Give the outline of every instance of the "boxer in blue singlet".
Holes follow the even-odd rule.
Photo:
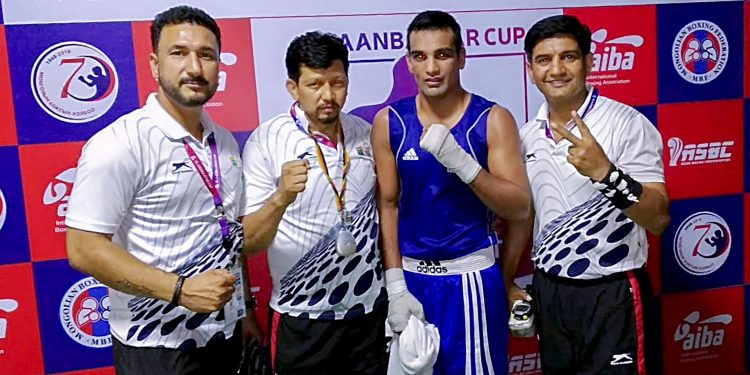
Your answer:
[[[394,333],[403,330],[411,314],[438,326],[440,334],[440,352],[433,374],[507,374],[508,302],[529,297],[513,283],[514,270],[529,238],[527,225],[530,215],[530,194],[521,154],[520,143],[516,124],[507,109],[461,88],[459,72],[464,66],[465,51],[462,45],[460,27],[451,15],[437,10],[418,14],[408,28],[408,66],[419,87],[419,94],[394,103],[376,114],[372,135],[378,182],[378,203],[381,221],[381,239],[389,301],[388,321]],[[506,220],[508,232],[502,243],[502,265],[496,261],[495,250],[500,242],[493,224],[495,217]]]

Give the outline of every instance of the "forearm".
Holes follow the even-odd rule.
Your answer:
[[[670,221],[668,202],[668,198],[663,188],[663,184],[643,184],[643,191],[638,202],[623,211],[625,214],[637,224],[643,227],[653,234],[658,235],[662,233],[666,228]],[[661,185],[662,187],[656,186]]]
[[[244,231],[244,243],[243,252],[247,254],[251,254],[267,248],[273,240],[277,232],[278,227],[287,207],[278,193],[274,193],[262,207],[261,209],[244,217],[242,222]]]
[[[487,207],[500,217],[507,220],[522,220],[529,216],[530,210],[530,199],[528,191],[513,182],[496,177],[482,169],[477,176],[469,185],[472,190]]]
[[[73,268],[90,275],[109,287],[124,293],[136,296],[161,299],[167,301],[171,301],[178,276],[149,265],[137,259],[123,248],[115,244],[105,236],[68,227],[67,234],[67,246],[69,262]]]
[[[379,210],[381,233],[380,231],[381,252],[384,265],[386,269],[402,267],[402,261],[398,243],[398,206],[394,204],[384,204]]]
[[[528,215],[527,217],[519,220],[508,221],[506,235],[503,239],[501,250],[501,263],[504,280],[506,285],[511,283],[515,280],[518,265],[522,256],[527,248],[532,235],[533,221],[533,215]]]

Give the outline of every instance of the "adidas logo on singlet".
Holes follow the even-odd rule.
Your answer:
[[[402,156],[402,160],[419,160],[419,158],[414,149],[415,148],[411,148]]]
[[[417,268],[417,272],[428,274],[442,274],[448,272],[448,268],[441,265],[439,261],[419,261]]]

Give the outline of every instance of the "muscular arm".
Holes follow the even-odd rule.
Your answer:
[[[71,266],[77,270],[90,275],[114,289],[127,294],[170,301],[178,278],[176,274],[166,272],[143,262],[134,257],[123,248],[111,242],[111,235],[86,231],[68,227],[66,237],[68,258]]]
[[[470,185],[480,199],[500,217],[506,219],[506,233],[501,246],[501,264],[507,293],[510,301],[523,298],[516,289],[514,281],[518,264],[529,243],[533,226],[533,218],[531,214],[530,189],[526,171],[522,160],[520,140],[515,122],[509,112],[503,108],[496,106],[490,111],[487,127],[489,172],[482,171]]]
[[[530,214],[530,199],[529,184],[521,157],[520,140],[515,122],[509,112],[502,107],[494,106],[489,113],[487,123],[488,161],[489,171],[481,170],[475,179],[469,185],[483,203],[501,218],[509,220],[525,220]]]
[[[373,147],[377,176],[377,203],[381,229],[380,236],[382,257],[386,269],[402,267],[401,256],[398,245],[398,203],[400,190],[399,185],[399,178],[395,158],[390,147],[388,116],[388,108],[384,108],[378,112],[374,120],[371,135],[371,142]]]

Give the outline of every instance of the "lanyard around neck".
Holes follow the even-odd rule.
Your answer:
[[[212,168],[212,175],[211,177],[205,167],[195,152],[189,144],[187,140],[182,140],[189,158],[195,167],[203,182],[213,197],[215,207],[221,229],[222,237],[226,240],[229,236],[229,232],[228,221],[226,217],[222,199],[220,194],[222,181],[219,160],[219,154],[214,135],[213,133],[208,136],[208,141],[211,154]]]
[[[316,157],[332,189],[333,189],[338,212],[343,212],[345,207],[345,195],[347,184],[347,178],[350,165],[350,158],[346,148],[343,126],[340,129],[340,135],[343,152],[344,165],[342,177],[341,191],[337,188],[330,174],[327,164],[316,136],[302,126],[301,122],[297,116],[295,108],[297,103],[294,103],[290,109],[290,115],[298,128],[301,131],[313,140],[316,150]]]

